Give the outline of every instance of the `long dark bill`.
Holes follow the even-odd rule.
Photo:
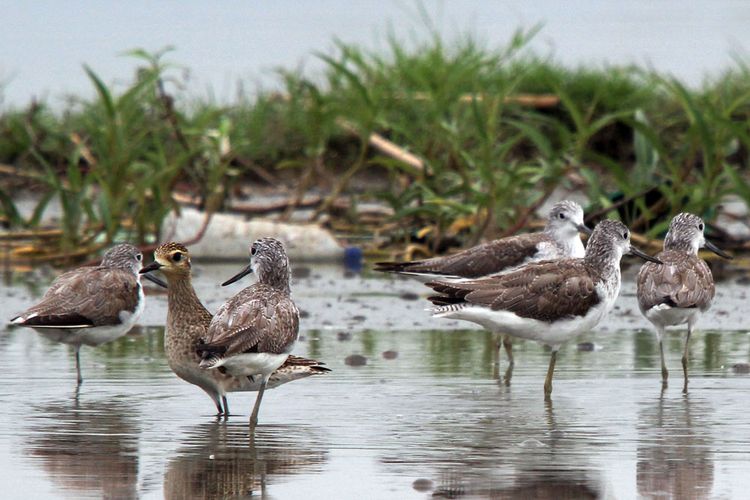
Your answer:
[[[143,278],[144,278],[150,281],[163,288],[167,289],[168,287],[167,283],[160,279],[152,275],[147,273],[148,274],[143,274]]]
[[[707,249],[718,255],[723,258],[728,259],[733,259],[733,257],[722,250],[709,241],[707,240],[706,240],[704,245],[706,249]]]
[[[580,233],[581,232],[586,233],[584,234],[591,235],[593,232],[593,230],[584,224],[580,224],[576,226]]]
[[[223,283],[222,282],[222,286],[226,286],[236,282],[245,276],[253,272],[251,263],[237,274],[228,280]]]
[[[143,267],[139,272],[141,274],[146,274],[159,269],[164,266],[156,261],[154,261],[149,264]]]
[[[146,279],[166,289],[169,286],[164,281],[150,274],[150,273],[159,269],[164,266],[155,261],[144,267],[138,272]]]
[[[629,253],[633,255],[637,256],[645,260],[653,262],[660,264],[664,264],[661,261],[645,253],[636,247],[631,245]]]

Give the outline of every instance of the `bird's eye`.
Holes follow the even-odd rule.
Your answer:
[[[701,231],[705,230],[704,229],[704,225],[705,224],[701,223],[698,225],[698,229]]]
[[[141,255],[143,254],[137,254],[136,256],[136,260],[140,262],[141,261],[142,261],[143,256]]]
[[[623,232],[622,235],[623,239],[628,239],[628,232],[626,231],[627,232]]]
[[[180,252],[175,252],[172,257],[173,262],[177,262],[181,261],[182,257],[182,253]]]
[[[560,213],[559,216],[560,219],[564,219],[566,218],[564,213]]]
[[[251,255],[255,255],[257,253],[257,249],[254,245],[251,249]]]

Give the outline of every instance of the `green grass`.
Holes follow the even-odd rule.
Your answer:
[[[449,42],[434,33],[419,45],[408,49],[393,37],[384,52],[373,52],[339,41],[331,54],[318,54],[326,69],[314,78],[294,71],[279,71],[282,94],[263,92],[223,108],[206,99],[182,98],[178,71],[165,61],[166,52],[151,54],[136,50],[130,54],[138,63],[134,79],[125,90],[113,91],[92,68],[84,68],[97,93],[96,99],[72,101],[61,113],[52,113],[44,103],[33,103],[23,110],[5,110],[0,117],[0,160],[34,175],[45,194],[35,215],[25,220],[17,214],[9,187],[0,187],[0,198],[7,221],[14,227],[35,227],[52,194],[61,199],[66,237],[61,244],[69,247],[91,239],[107,242],[122,238],[142,242],[158,240],[161,220],[174,205],[170,195],[177,181],[192,188],[209,210],[219,208],[233,185],[261,172],[285,181],[297,196],[312,188],[333,197],[348,196],[355,202],[378,199],[391,206],[399,223],[390,236],[405,240],[414,229],[431,225],[438,241],[458,219],[473,217],[467,242],[505,231],[560,184],[582,177],[590,211],[611,206],[616,198],[632,201],[613,214],[649,236],[661,235],[670,216],[687,209],[711,219],[715,205],[729,193],[750,201],[747,166],[750,143],[750,70],[742,63],[695,90],[670,77],[636,67],[565,67],[526,49],[537,28],[515,33],[504,47],[490,48],[468,36]],[[376,132],[421,158],[426,168],[420,170],[372,150],[366,138]],[[523,93],[553,94],[561,99],[557,107],[536,109],[516,103],[510,98]],[[351,179],[374,169],[390,179],[388,190],[350,188]],[[347,214],[356,231],[357,211]],[[325,203],[316,216],[331,207]]]

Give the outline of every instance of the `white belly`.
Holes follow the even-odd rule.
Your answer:
[[[259,353],[244,353],[224,358],[213,366],[214,369],[222,366],[232,375],[236,377],[243,377],[259,375],[268,375],[272,373],[277,369],[285,362],[289,355],[288,353],[281,354]]]
[[[654,324],[658,326],[673,326],[690,323],[694,323],[698,318],[701,312],[698,308],[688,308],[690,309],[676,308],[663,304],[649,309],[645,314],[646,318]]]
[[[619,293],[619,280],[610,284],[609,289],[606,284],[597,285],[597,291],[602,299],[598,304],[590,309],[585,316],[575,316],[552,323],[521,317],[511,312],[502,310],[496,311],[489,308],[475,305],[467,305],[459,309],[436,313],[435,317],[467,320],[478,324],[493,332],[506,333],[516,337],[537,341],[548,345],[556,350],[563,343],[578,335],[594,328],[606,315],[614,304],[616,298]]]

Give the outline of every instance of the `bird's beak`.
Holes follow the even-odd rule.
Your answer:
[[[664,264],[661,261],[645,253],[636,247],[631,244],[629,253],[633,255],[637,256],[645,260],[660,264]]]
[[[155,261],[144,267],[138,272],[146,279],[154,283],[163,288],[168,288],[166,283],[160,279],[148,273],[150,273],[159,269],[164,266]]]
[[[141,274],[146,274],[150,272],[155,271],[163,267],[159,262],[155,261],[153,261],[153,262],[142,268],[139,272]]]
[[[593,231],[593,230],[584,224],[579,224],[576,226],[579,232],[582,232],[588,235],[591,235]]]
[[[239,280],[245,276],[253,272],[252,265],[253,264],[250,264],[237,274],[228,280],[223,283],[222,282],[222,286],[226,286],[231,284]]]
[[[148,280],[163,288],[167,289],[168,287],[167,283],[160,279],[150,274],[143,274],[143,277]]]
[[[709,241],[707,240],[706,239],[704,246],[707,249],[718,255],[723,258],[728,259],[733,259],[733,257],[722,250]]]

